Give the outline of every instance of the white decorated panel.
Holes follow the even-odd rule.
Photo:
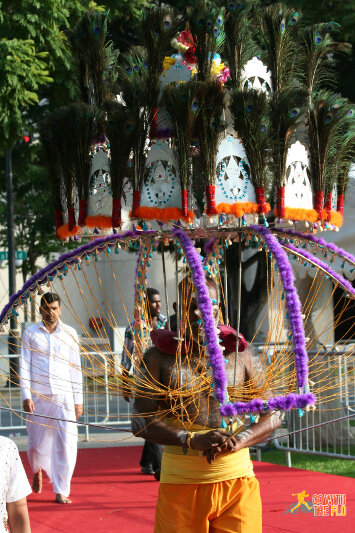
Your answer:
[[[152,145],[147,156],[145,181],[142,188],[140,205],[146,207],[162,208],[171,207],[177,207],[181,208],[181,190],[174,157],[173,151],[165,141],[158,141],[156,144]]]
[[[112,196],[110,182],[109,153],[106,147],[98,146],[93,148],[94,153],[92,159],[90,174],[88,205],[88,216],[96,216],[100,215],[105,216],[112,216]]]
[[[239,140],[229,134],[221,143],[218,150],[216,162],[216,171],[215,194],[216,204],[223,203],[233,204],[237,202],[255,202],[256,200],[254,187],[251,182],[250,177],[250,171],[245,152],[243,147]]]
[[[307,169],[309,169],[309,156],[305,147],[298,141],[292,145],[288,151],[286,163],[286,176],[285,199],[285,207],[308,209],[313,209],[313,200],[312,189],[309,177],[308,176]]]
[[[242,87],[249,90],[253,89],[259,91],[267,93],[271,93],[272,87],[272,83],[271,74],[266,65],[264,65],[262,61],[256,57],[254,57],[246,63],[243,69],[241,79],[242,77]]]

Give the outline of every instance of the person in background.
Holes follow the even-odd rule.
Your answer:
[[[16,444],[11,440],[0,435],[0,468],[1,472],[0,479],[0,533],[4,532],[8,533],[8,525],[12,533],[31,533],[30,523],[26,498],[32,491],[21,461]]]
[[[58,503],[65,504],[71,503],[69,497],[71,480],[77,457],[77,425],[71,422],[83,414],[82,378],[78,335],[74,329],[66,325],[60,320],[61,308],[59,295],[48,292],[42,296],[40,307],[42,321],[32,325],[24,331],[22,338],[20,365],[20,384],[24,410],[29,413],[36,413],[49,417],[27,416],[27,431],[29,436],[28,457],[33,473],[33,491],[40,494],[42,487],[42,469],[46,472],[53,484],[53,489]]]
[[[167,321],[165,316],[161,314],[161,303],[160,294],[158,290],[154,288],[147,288],[146,295],[148,304],[149,320],[149,324],[143,323],[144,334],[149,335],[150,331],[157,329],[164,329]],[[158,481],[160,477],[160,471],[162,447],[145,440],[145,442],[140,462],[141,470],[143,474],[154,475]],[[124,346],[122,354],[121,364],[124,375],[128,376],[132,366],[132,359],[134,355],[134,320],[127,327],[125,331],[125,337]],[[125,393],[124,396],[127,401],[129,401],[129,394]]]

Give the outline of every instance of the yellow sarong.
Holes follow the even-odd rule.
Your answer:
[[[255,477],[248,449],[243,449],[235,453],[220,453],[210,465],[200,451],[188,449],[185,456],[182,451],[182,447],[165,445],[162,460],[161,480],[156,511],[154,533],[261,533],[262,529],[261,512],[261,504],[259,484]],[[188,429],[195,432],[206,432],[211,430],[193,423]],[[178,421],[170,419],[164,419],[167,424],[181,427]]]

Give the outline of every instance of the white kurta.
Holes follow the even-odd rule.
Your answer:
[[[32,492],[18,452],[16,444],[11,440],[0,435],[0,465],[1,469],[0,482],[0,533],[4,532],[8,533],[7,522],[8,515],[7,514],[6,504],[20,500],[28,495]]]
[[[59,321],[57,327],[51,335],[42,322],[31,326],[25,330],[22,339],[20,367],[21,391],[23,400],[33,398],[36,413],[52,417],[66,419],[62,421],[52,420],[37,416],[29,415],[27,421],[27,428],[29,439],[28,456],[33,472],[38,472],[39,468],[44,469],[52,482],[54,493],[69,496],[70,492],[70,484],[77,456],[77,425],[66,420],[75,420],[75,413],[74,404],[83,404],[79,340],[75,330]]]

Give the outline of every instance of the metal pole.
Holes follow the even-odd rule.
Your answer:
[[[168,299],[167,285],[166,276],[165,253],[164,255],[164,243],[162,239],[161,243],[162,253],[162,264],[163,270],[164,288],[165,302],[166,306],[166,310],[167,322],[169,330],[171,329],[170,326],[169,306]]]
[[[224,295],[225,315],[225,324],[229,326],[229,311],[228,306],[229,308],[228,295],[228,279],[227,266],[227,262],[226,245],[224,245]]]
[[[15,254],[14,223],[13,194],[12,154],[11,148],[6,148],[5,153],[5,163],[7,195],[7,229],[8,251],[8,270],[9,298],[16,292],[16,277]],[[8,340],[9,353],[14,354],[18,353],[15,341],[17,334],[17,324],[14,316],[11,316],[10,321],[10,328]],[[18,384],[18,379],[17,375],[18,369],[18,357],[9,359],[10,373],[10,377],[7,384],[9,386],[14,382]]]
[[[182,388],[182,369],[181,346],[181,328],[180,319],[181,321],[180,302],[179,284],[178,265],[178,252],[177,241],[175,247],[175,268],[176,290],[176,304],[177,326],[177,331],[178,347],[177,356],[179,368],[179,388],[183,389]],[[184,414],[183,404],[182,400],[180,395],[181,415],[181,421],[184,427],[184,421],[183,412]]]
[[[237,287],[237,318],[236,329],[237,333],[236,344],[235,360],[234,371],[234,386],[236,385],[237,369],[237,364],[239,348],[239,341],[240,323],[241,301],[241,290],[242,268],[242,262],[241,258],[242,248],[241,237],[239,234],[238,249],[238,253],[237,260],[238,264]]]

